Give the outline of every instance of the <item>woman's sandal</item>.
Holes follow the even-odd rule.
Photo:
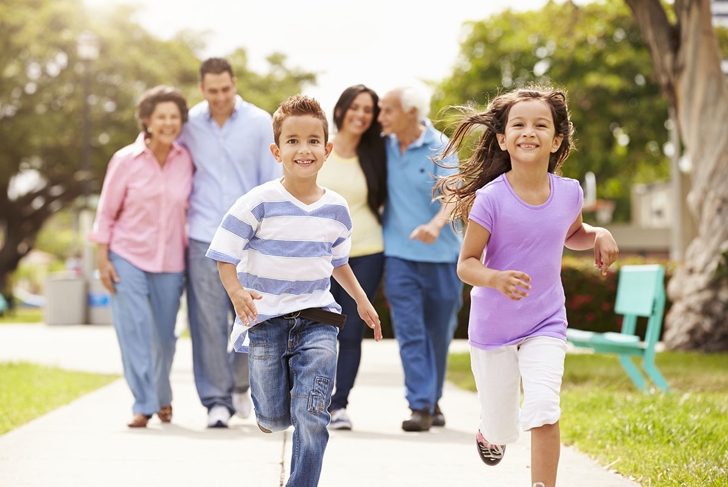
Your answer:
[[[128,427],[133,428],[145,428],[150,418],[145,415],[138,412],[127,425]]]
[[[160,407],[160,409],[157,413],[158,418],[164,423],[168,423],[171,422],[172,416],[172,406],[170,405],[168,406]]]

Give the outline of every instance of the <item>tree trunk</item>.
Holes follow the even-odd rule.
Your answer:
[[[8,185],[0,185],[0,228],[4,228],[4,237],[0,251],[0,284],[8,283],[8,279],[17,268],[20,261],[33,248],[37,235],[47,218],[60,209],[68,205],[82,194],[81,182],[73,178],[62,181],[49,182],[43,186],[13,200],[8,197]]]
[[[664,340],[669,349],[697,349],[707,351],[728,350],[728,136],[728,86],[720,65],[720,50],[713,26],[709,0],[674,0],[676,23],[671,25],[659,0],[625,0],[635,15],[653,58],[656,74],[666,96],[677,113],[679,129],[686,153],[692,164],[692,188],[687,199],[688,207],[696,223],[699,235],[688,245],[684,261],[670,280],[667,291],[673,304],[666,318]]]

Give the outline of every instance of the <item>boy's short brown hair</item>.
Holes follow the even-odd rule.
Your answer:
[[[279,145],[279,140],[282,129],[282,124],[285,119],[292,116],[303,116],[310,115],[317,119],[321,122],[324,133],[324,143],[328,143],[328,121],[326,115],[317,100],[307,96],[299,94],[290,97],[280,105],[273,115],[273,128],[275,145]]]

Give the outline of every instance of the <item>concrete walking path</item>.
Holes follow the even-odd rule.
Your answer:
[[[206,410],[201,406],[193,383],[190,339],[179,339],[172,375],[174,417],[172,423],[164,426],[155,416],[144,430],[131,430],[124,425],[131,417],[132,396],[123,378],[0,437],[0,486],[17,487],[143,487],[228,486],[277,487],[285,484],[289,466],[292,429],[267,436],[258,430],[253,418],[231,420],[229,429],[206,429]],[[448,426],[425,433],[404,433],[400,424],[409,414],[404,396],[402,371],[396,340],[365,340],[361,369],[347,409],[354,425],[353,431],[332,431],[325,457],[320,487],[329,487],[490,486],[530,486],[530,434],[523,434],[520,440],[509,447],[502,463],[494,468],[483,465],[476,454],[474,435],[478,423],[479,405],[476,395],[447,384],[441,404]],[[26,361],[74,370],[121,374],[120,356],[113,327],[104,325],[53,326],[41,325],[0,325],[0,362]],[[640,487],[636,484],[608,471],[573,448],[562,447],[558,486],[573,487]],[[466,342],[455,340],[450,351],[467,351]]]

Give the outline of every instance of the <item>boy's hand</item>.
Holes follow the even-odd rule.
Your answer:
[[[382,339],[381,323],[377,313],[372,304],[367,300],[357,305],[357,310],[360,317],[367,325],[374,330],[374,338],[376,342]]]
[[[594,247],[594,267],[601,270],[602,275],[606,275],[610,265],[616,261],[619,252],[617,243],[610,232],[603,228],[599,228],[595,238]]]
[[[509,271],[502,271],[497,273],[494,279],[493,287],[510,299],[517,301],[529,296],[527,291],[531,289],[530,283],[531,279],[529,275],[520,271],[507,270]]]
[[[237,315],[244,324],[250,324],[252,327],[257,321],[257,310],[253,300],[262,299],[262,296],[255,291],[241,288],[233,292],[233,293],[230,297]]]

